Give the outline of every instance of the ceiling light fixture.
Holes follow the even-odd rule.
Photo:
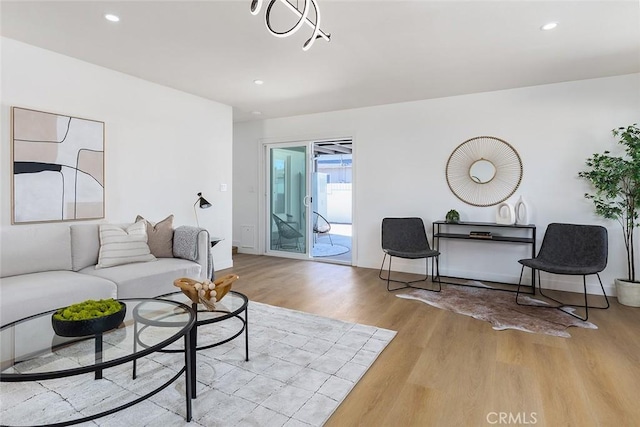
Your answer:
[[[302,0],[304,5],[301,11],[287,0],[271,0],[270,1],[265,14],[265,23],[269,32],[276,37],[287,37],[292,35],[300,29],[305,23],[310,26],[313,30],[311,37],[305,42],[302,49],[305,51],[309,50],[317,38],[323,38],[329,43],[331,35],[323,32],[320,28],[320,11],[316,0]],[[274,30],[271,26],[271,20],[270,16],[272,7],[278,1],[284,5],[299,18],[298,22],[287,31],[281,32]],[[250,10],[252,15],[258,15],[262,6],[263,0],[252,0]],[[316,22],[311,21],[308,17],[310,6],[313,6],[316,16]]]
[[[117,15],[111,14],[105,14],[104,17],[106,19],[109,21],[114,22],[119,22],[120,20],[120,19]]]
[[[264,81],[259,79],[255,79],[257,80],[254,80],[254,84],[259,85],[260,85],[264,84]]]
[[[547,31],[555,29],[558,25],[558,23],[556,22],[550,22],[541,26],[540,29],[544,31]]]

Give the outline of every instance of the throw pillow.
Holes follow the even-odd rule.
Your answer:
[[[125,264],[139,262],[155,261],[156,259],[150,252],[147,242],[146,226],[144,222],[138,222],[125,228],[117,225],[105,224],[100,225],[99,231],[100,239],[100,246],[98,262],[95,269],[110,267]]]
[[[173,258],[173,220],[174,216],[170,215],[163,220],[155,224],[138,215],[135,222],[143,221],[146,225],[146,230],[148,239],[148,243],[151,253],[158,258]]]

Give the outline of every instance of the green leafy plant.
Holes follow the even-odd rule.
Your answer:
[[[446,222],[455,223],[459,222],[460,218],[460,217],[459,213],[455,210],[452,210],[448,211],[445,218]]]
[[[596,213],[604,218],[617,220],[622,228],[627,255],[627,281],[636,282],[634,232],[640,225],[639,217],[640,213],[640,129],[636,123],[627,127],[620,127],[612,131],[613,135],[618,138],[618,143],[624,147],[624,154],[620,156],[614,156],[608,151],[604,151],[601,155],[597,153],[585,161],[589,169],[579,172],[579,176],[588,180],[596,191],[592,194],[586,193],[585,197],[593,201]]]
[[[116,299],[105,299],[103,300],[87,300],[83,302],[71,305],[60,309],[53,315],[56,320],[68,321],[72,321],[92,319],[101,317],[116,313],[121,310],[122,306]]]

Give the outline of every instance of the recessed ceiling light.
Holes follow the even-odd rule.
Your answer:
[[[262,112],[260,111],[252,111],[251,114],[256,115],[262,115]]]
[[[547,31],[555,29],[558,25],[558,23],[556,22],[550,22],[541,26],[540,29],[544,31]]]
[[[120,19],[117,15],[111,14],[105,14],[104,17],[106,19],[109,21],[114,22],[119,22],[120,20]]]
[[[265,82],[263,80],[257,79],[253,81],[255,82],[254,83],[257,85],[261,85]]]

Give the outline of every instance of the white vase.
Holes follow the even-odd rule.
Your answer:
[[[521,195],[515,206],[515,223],[521,225],[526,225],[530,223],[529,213],[529,209],[528,205],[525,201]]]
[[[615,279],[616,290],[617,298],[619,303],[627,306],[636,307],[640,307],[640,283],[636,282],[630,282],[623,280],[619,279]]]
[[[513,206],[508,203],[504,202],[499,204],[497,209],[496,216],[496,224],[505,224],[509,225],[514,224],[516,218],[514,206]]]

